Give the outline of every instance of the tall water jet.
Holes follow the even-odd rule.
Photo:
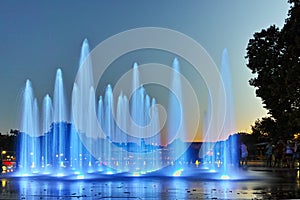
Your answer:
[[[21,131],[18,153],[19,151],[19,158],[20,172],[22,173],[26,173],[31,172],[33,168],[34,168],[36,163],[35,155],[36,145],[36,137],[38,136],[36,132],[37,128],[37,120],[34,107],[34,95],[31,83],[28,79],[26,83],[23,93],[22,106],[22,112],[21,110],[22,117],[20,127],[20,133]]]
[[[180,68],[179,62],[177,58],[175,58],[172,63],[173,73],[172,81],[171,86],[171,92],[169,98],[169,102],[167,128],[168,142],[171,143],[169,151],[169,157],[171,158],[175,165],[180,165],[186,160],[185,155],[186,148],[185,143],[186,135],[185,124],[184,119],[185,119],[183,110],[182,99],[183,101],[181,85]]]
[[[98,102],[98,106],[97,115],[98,123],[103,132],[104,132],[103,130],[105,118],[104,113],[104,105],[103,98],[104,97],[100,96]],[[97,141],[98,144],[97,149],[97,153],[98,157],[97,158],[100,162],[101,165],[99,166],[101,167],[102,164],[104,152],[107,151],[104,148],[104,140],[105,138],[100,136],[98,140]],[[99,169],[102,170],[101,168]]]
[[[135,135],[134,142],[139,143],[140,138],[142,137],[142,133],[138,130],[136,130],[136,126],[142,126],[141,117],[142,119],[142,111],[140,110],[142,106],[140,105],[143,105],[141,101],[143,101],[140,90],[139,73],[138,64],[136,63],[134,63],[133,68],[133,73],[132,88],[133,92],[131,97],[130,108],[130,113],[132,121],[132,123],[131,121],[132,126],[130,130],[131,131],[131,135]]]
[[[225,98],[218,98],[218,104],[213,106],[217,109],[225,108],[225,116],[216,116],[218,117],[212,121],[211,116],[211,102],[209,98],[208,102],[208,106],[207,110],[204,114],[203,131],[203,136],[204,140],[201,148],[201,152],[203,159],[203,163],[211,163],[207,166],[212,170],[216,170],[217,166],[221,168],[223,174],[228,174],[230,170],[229,166],[236,166],[239,157],[238,154],[239,150],[237,148],[237,137],[230,135],[234,133],[234,125],[233,104],[232,83],[230,72],[228,55],[227,51],[225,48],[222,54],[221,68],[220,66],[221,75],[223,86],[221,84],[219,87],[219,92],[221,95],[223,89],[225,89]],[[223,121],[224,121],[222,130],[219,135],[208,131],[208,126],[215,125]],[[224,119],[219,118],[224,117]]]
[[[87,39],[84,39],[82,44],[79,62],[78,76],[74,84],[72,94],[72,108],[73,108],[71,117],[72,121],[71,143],[72,143],[71,155],[69,156],[73,158],[72,165],[73,169],[77,170],[81,173],[83,169],[83,162],[85,150],[86,149],[84,145],[90,145],[85,142],[82,145],[82,141],[86,141],[85,139],[89,133],[86,133],[88,127],[90,127],[88,120],[86,116],[86,106],[88,106],[90,101],[90,90],[93,85],[92,69],[92,65],[91,60],[89,54],[90,51],[89,46]]]
[[[147,125],[146,120],[146,112],[149,111],[149,106],[150,108],[149,102],[149,98],[148,100],[148,104],[146,103],[147,101],[145,89],[142,85],[137,91],[137,97],[139,104],[138,110],[136,110],[138,118],[137,121],[138,126],[144,127]],[[140,155],[139,154],[140,161],[138,165],[140,170],[145,171],[147,171],[147,166],[146,168],[147,162],[147,152],[145,140],[148,136],[147,131],[147,129],[143,129],[145,130],[139,131],[138,135],[138,139],[140,139],[139,143],[138,143],[140,146],[138,150],[137,150]]]
[[[95,132],[97,124],[96,125],[97,121],[94,121],[94,116],[96,116],[96,108],[95,95],[95,91],[93,87],[91,87],[90,90],[89,99],[89,103],[87,109],[88,113],[87,114],[87,122],[86,120],[87,125],[87,129],[86,137],[89,148],[90,147],[89,151],[90,151],[88,158],[88,166],[91,167],[92,165],[92,155],[96,155],[96,146],[94,142],[96,140],[97,136],[97,135]]]
[[[66,122],[67,120],[67,116],[65,98],[64,86],[63,82],[62,71],[60,68],[58,68],[56,74],[55,84],[54,91],[54,122]]]
[[[233,132],[235,128],[235,124],[234,109],[233,95],[232,88],[232,80],[230,71],[230,67],[229,62],[228,53],[227,49],[224,49],[222,55],[221,74],[225,86],[226,96],[226,100],[227,98],[226,105],[226,118],[225,122],[226,126],[225,127],[227,131],[226,131],[228,135],[227,136]]]
[[[122,141],[123,149],[126,151],[122,151],[123,153],[122,162],[123,160],[122,164],[124,171],[128,171],[128,165],[127,161],[128,157],[128,142],[130,141],[127,132],[122,132]],[[122,122],[121,126],[127,130],[129,129],[128,124],[128,120],[127,113],[129,113],[129,107],[128,109],[129,103],[127,96],[123,95],[122,102],[122,107],[121,116],[123,116]]]
[[[145,140],[148,136],[147,129],[144,129],[149,122],[149,117],[150,99],[147,97],[144,86],[140,85],[139,74],[138,64],[134,62],[133,68],[132,92],[133,91],[131,98],[130,103],[131,127],[131,136],[132,141],[137,144],[135,147],[131,147],[131,151],[135,152],[134,156],[138,159],[135,161],[136,169],[143,171],[146,171],[147,159],[148,161],[147,154],[147,150]]]
[[[89,102],[90,88],[93,87],[92,62],[89,53],[90,51],[88,41],[89,40],[85,39],[84,40],[82,44],[81,52],[80,56],[78,74],[76,82],[78,91],[76,96],[72,97],[77,99],[72,99],[72,102],[75,101],[78,103],[72,108],[77,110],[73,110],[73,114],[76,113],[76,117],[79,117],[76,119],[76,129],[81,133],[83,133],[86,128],[86,118],[84,117],[86,112],[85,110],[88,103]]]
[[[123,102],[124,104],[123,99],[123,93],[121,92],[118,97],[117,103],[116,116],[116,120],[119,122],[119,126],[116,126],[116,134],[114,140],[115,142],[121,144],[123,140],[122,141],[123,130],[119,127],[123,127],[124,123],[124,121],[127,119],[123,116],[125,116],[123,113],[123,105],[124,107]]]
[[[221,72],[222,79],[225,87],[226,100],[225,102],[226,112],[224,126],[221,137],[223,139],[228,139],[228,140],[227,144],[225,141],[223,148],[224,166],[223,164],[224,170],[225,171],[227,171],[226,167],[228,166],[226,165],[236,165],[239,157],[238,155],[239,149],[237,149],[237,138],[235,137],[230,137],[230,135],[234,133],[235,125],[235,119],[233,110],[234,108],[233,100],[232,85],[232,81],[230,73],[230,68],[227,49],[224,49],[222,53]]]
[[[104,109],[103,102],[103,98],[104,97],[100,96],[98,102],[97,116],[98,122],[101,128],[102,126],[103,128],[104,122]]]
[[[107,153],[104,154],[105,162],[107,162],[109,165],[111,160],[112,154],[111,144],[112,140],[111,140],[113,135],[115,131],[115,127],[113,114],[114,112],[113,99],[113,95],[111,85],[108,85],[106,89],[104,101],[105,108],[104,113],[105,118],[104,119],[104,130],[106,137],[106,141],[104,147],[104,148]]]
[[[66,133],[64,125],[62,122],[67,122],[67,114],[65,102],[65,97],[63,81],[62,72],[60,68],[57,70],[55,82],[54,95],[54,121],[55,125],[53,131],[53,140],[54,144],[53,149],[53,154],[56,158],[56,163],[55,161],[53,165],[63,167],[64,165],[64,161],[66,158]]]
[[[52,149],[52,145],[49,132],[50,132],[51,125],[53,121],[53,112],[52,101],[49,95],[48,94],[44,97],[43,102],[43,114],[42,133],[44,134],[43,138],[42,153],[42,167],[47,168],[51,161],[52,154],[51,154],[50,150]]]
[[[73,109],[72,111],[71,116],[72,127],[71,125],[70,148],[70,165],[73,171],[78,172],[76,173],[81,173],[83,169],[83,146],[79,138],[79,136],[77,131],[74,125],[74,115],[79,113],[73,113]],[[76,83],[75,82],[73,87],[72,94],[72,104],[77,105],[78,105],[77,99],[78,93],[78,88]],[[80,116],[75,116],[78,117]]]
[[[160,135],[161,134],[157,133],[156,134],[148,138],[146,141],[150,146],[151,147],[150,151],[152,156],[151,158],[152,166],[150,166],[150,168],[155,169],[159,169],[163,166],[162,165],[160,158],[160,152],[158,147],[161,145]],[[156,107],[156,100],[157,99],[153,98],[151,100],[151,109],[149,110],[151,118],[153,124],[153,128],[150,130],[152,134],[156,132],[160,126],[158,111]]]
[[[128,124],[126,115],[128,110],[128,101],[126,96],[121,92],[118,98],[117,104],[117,108],[116,117],[119,124],[118,125],[120,126],[116,126],[116,136],[115,141],[121,149],[118,155],[117,161],[118,163],[118,168],[119,170],[128,171],[128,169],[126,163],[128,156],[128,155],[126,147],[128,142],[126,130],[128,129],[127,124]]]
[[[40,137],[39,139],[40,134],[39,125],[39,110],[38,105],[36,97],[33,102],[33,114],[34,130],[33,128],[34,133],[34,137],[32,138],[33,142],[33,146],[32,144],[33,149],[32,151],[33,163],[32,168],[39,169],[40,169],[41,165],[40,158],[41,160],[40,142]],[[36,171],[35,169],[34,171]]]

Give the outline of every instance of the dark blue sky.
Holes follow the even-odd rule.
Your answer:
[[[55,72],[58,67],[62,68],[66,89],[69,96],[74,81],[78,66],[80,50],[80,46],[84,38],[88,38],[91,49],[110,36],[129,29],[149,26],[170,28],[181,32],[193,38],[205,48],[218,65],[221,60],[221,54],[224,48],[228,49],[234,87],[237,130],[247,130],[256,118],[263,116],[266,112],[262,108],[260,100],[255,97],[254,90],[247,84],[251,74],[245,65],[246,46],[253,33],[274,24],[282,28],[289,6],[286,1],[262,0],[253,0],[241,1],[237,0],[219,1],[215,0],[205,1],[142,1],[138,0],[110,1],[51,1],[47,2],[35,1],[1,1],[0,7],[0,132],[6,132],[11,128],[17,128],[18,103],[21,90],[25,83],[26,79],[31,79],[35,93],[40,102],[47,92],[51,95],[54,87]]]

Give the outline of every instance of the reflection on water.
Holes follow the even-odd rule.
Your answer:
[[[140,199],[181,199],[206,198],[229,199],[260,199],[269,198],[274,196],[280,197],[284,195],[289,198],[297,198],[300,196],[299,191],[299,187],[294,187],[300,183],[296,180],[293,182],[285,182],[279,179],[274,181],[262,180],[221,181],[205,181],[194,178],[149,178],[115,178],[103,180],[69,180],[47,179],[29,177],[27,178],[11,178],[1,179],[0,199],[113,199],[117,198]]]
[[[2,179],[1,182],[2,184],[2,188],[5,188],[6,186],[7,180],[6,179]]]

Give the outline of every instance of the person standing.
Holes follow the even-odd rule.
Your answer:
[[[275,158],[275,159],[273,167],[278,167],[282,168],[284,156],[285,154],[285,149],[284,144],[282,140],[280,140],[277,142],[277,146],[276,144],[274,152]]]
[[[268,144],[267,144],[265,153],[266,155],[266,166],[268,167],[272,167],[272,160],[273,148],[271,143],[269,141]]]
[[[287,141],[285,151],[286,164],[288,168],[292,168],[294,166],[292,165],[293,151],[291,146],[291,142],[289,141]]]
[[[294,146],[293,162],[293,166],[295,166],[296,162],[299,162],[300,156],[300,145],[299,147],[300,144],[298,140],[296,140]]]
[[[241,154],[241,166],[247,166],[247,161],[248,153],[247,146],[242,142],[240,146]]]

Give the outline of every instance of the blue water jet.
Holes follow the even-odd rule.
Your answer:
[[[55,163],[54,161],[54,166],[60,168],[64,167],[64,162],[66,159],[66,133],[63,126],[65,126],[60,122],[67,122],[67,113],[66,109],[65,96],[63,80],[62,73],[61,69],[57,69],[54,91],[54,123],[58,124],[57,125],[55,129],[54,127],[53,140],[54,144],[53,145],[53,154],[51,155],[55,155],[56,159]]]
[[[50,151],[52,148],[51,138],[48,136],[51,134],[48,134],[50,130],[52,122],[53,122],[53,112],[52,101],[48,93],[44,98],[43,101],[43,117],[42,132],[44,135],[43,140],[42,151],[42,167],[43,167],[45,172],[47,172],[47,169],[51,161],[51,159],[52,155]]]
[[[186,162],[186,146],[185,142],[186,138],[185,121],[184,123],[185,118],[183,115],[183,104],[182,106],[183,101],[181,83],[180,71],[180,67],[179,62],[177,58],[175,58],[172,63],[173,73],[171,87],[171,93],[169,97],[169,105],[168,122],[167,120],[168,128],[167,126],[168,141],[173,146],[169,150],[169,156],[171,160],[171,164],[179,167]]]

